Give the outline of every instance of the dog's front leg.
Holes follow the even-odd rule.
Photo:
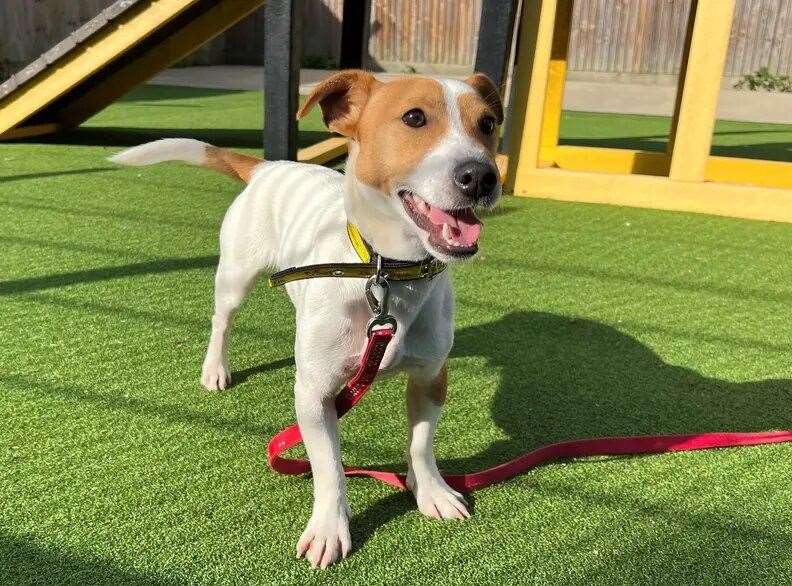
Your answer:
[[[351,548],[351,538],[349,530],[350,511],[346,494],[346,482],[342,466],[338,433],[337,416],[334,401],[339,385],[336,380],[305,380],[298,372],[295,388],[295,405],[298,422],[311,465],[314,493],[313,511],[309,521],[297,544],[297,557],[305,556],[314,568],[318,567],[325,568],[341,557],[346,557]]]
[[[470,516],[463,496],[449,487],[439,472],[433,450],[433,440],[442,405],[445,401],[447,384],[447,371],[445,365],[436,376],[428,377],[411,373],[408,382],[408,392],[407,396],[409,425],[407,458],[409,467],[407,482],[408,486],[415,496],[419,510],[425,515],[435,518],[451,519],[455,518],[462,519]]]

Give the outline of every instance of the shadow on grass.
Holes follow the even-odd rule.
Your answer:
[[[234,148],[261,149],[263,144],[263,129],[217,129],[195,128],[83,127],[75,129],[50,136],[35,139],[30,141],[43,144],[123,147],[134,146],[159,139],[184,137],[196,139],[219,147]],[[300,130],[298,134],[298,148],[304,148],[334,135],[331,132]]]
[[[43,544],[31,536],[20,537],[0,534],[0,583],[9,585],[42,584],[74,584],[148,586],[162,586],[179,583],[153,575],[144,574],[121,568],[109,561],[98,559],[88,559]]]
[[[229,95],[246,93],[251,90],[226,89],[222,88],[203,88],[162,84],[146,84],[135,89],[118,99],[117,102],[126,103],[136,103],[147,102],[219,97]]]
[[[31,378],[11,374],[7,375],[0,373],[0,380],[11,388],[81,403],[95,405],[104,410],[120,412],[126,414],[144,415],[168,423],[182,425],[187,424],[238,437],[244,435],[266,438],[277,431],[271,423],[266,425],[198,410],[193,410],[177,407],[171,404],[154,404],[149,399],[96,392],[76,386],[64,386],[51,384]],[[200,392],[196,383],[196,394]]]
[[[10,295],[61,287],[149,274],[158,274],[176,271],[203,268],[215,268],[219,259],[216,255],[187,258],[176,258],[148,261],[116,266],[111,266],[36,277],[31,277],[0,282],[0,296]]]
[[[609,326],[593,321],[536,312],[514,312],[489,323],[462,329],[456,333],[453,357],[473,356],[486,358],[488,367],[498,369],[502,379],[490,406],[492,419],[509,437],[472,456],[438,462],[441,469],[450,473],[470,472],[502,463],[539,446],[570,439],[624,435],[676,434],[715,431],[755,431],[792,428],[792,380],[782,380],[736,383],[705,377],[692,370],[666,363],[652,350],[635,339]],[[410,495],[394,494],[353,518],[353,530],[358,544],[369,539],[377,527],[415,507]],[[384,469],[402,468],[400,464],[383,465]]]
[[[609,326],[593,321],[536,312],[515,312],[490,323],[458,331],[455,342],[454,356],[485,356],[489,366],[499,369],[502,379],[491,406],[492,419],[510,438],[492,445],[485,452],[466,459],[442,462],[443,468],[452,471],[466,471],[495,464],[538,446],[569,439],[618,435],[668,434],[713,431],[742,431],[792,428],[792,381],[784,379],[737,383],[705,377],[695,371],[666,363],[652,350],[635,339]]]
[[[47,178],[74,175],[79,175],[104,172],[117,170],[120,167],[97,167],[93,168],[86,168],[36,173],[31,173],[15,175],[10,175],[0,178],[0,184],[17,181],[44,179]]]
[[[243,383],[251,377],[263,373],[288,367],[293,367],[295,364],[294,356],[280,359],[270,362],[261,364],[231,373],[231,388]]]

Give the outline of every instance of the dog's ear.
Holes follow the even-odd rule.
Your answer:
[[[504,119],[504,112],[499,90],[487,75],[480,73],[475,73],[464,81],[469,85],[472,86],[490,108],[495,116],[498,124],[502,124]]]
[[[345,136],[353,136],[362,111],[372,92],[381,82],[377,81],[372,74],[361,70],[345,70],[331,76],[318,84],[313,90],[297,113],[297,118],[301,119],[318,103],[322,110],[324,122],[328,128]]]

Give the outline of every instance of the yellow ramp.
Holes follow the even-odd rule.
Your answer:
[[[0,85],[0,140],[47,134],[78,125],[132,89],[187,55],[262,5],[264,0],[119,0],[19,72]]]

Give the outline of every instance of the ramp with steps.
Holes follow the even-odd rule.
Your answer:
[[[118,0],[23,69],[0,84],[0,141],[42,135],[77,126],[135,87],[187,55],[261,6],[265,0]]]

